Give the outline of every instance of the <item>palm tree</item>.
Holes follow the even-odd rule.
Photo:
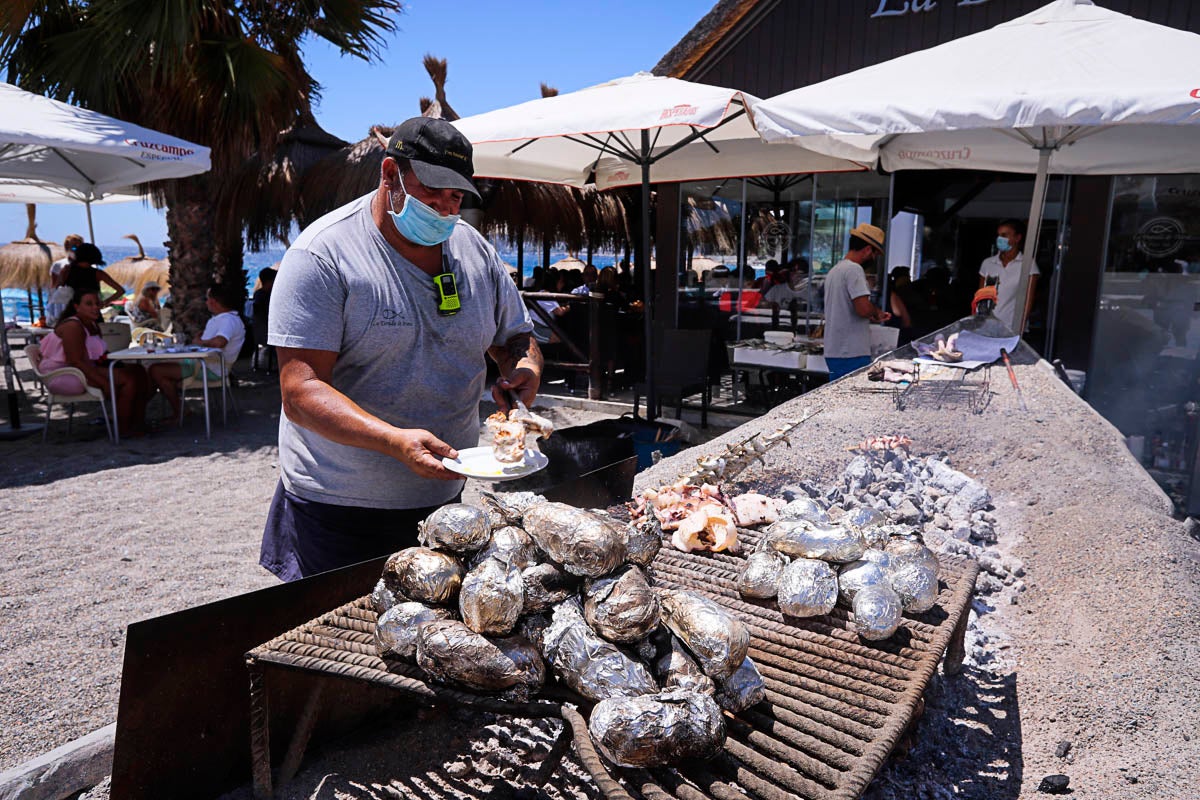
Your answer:
[[[311,119],[311,106],[320,89],[302,61],[301,43],[314,36],[335,44],[344,54],[370,61],[378,56],[383,34],[393,31],[403,0],[92,0],[26,0],[22,2],[0,2],[0,64],[5,64],[7,82],[211,147],[213,170],[205,175],[163,182],[146,189],[156,204],[166,206],[175,318],[188,330],[198,329],[204,318],[204,290],[214,280],[244,285],[242,219],[221,206],[221,198],[233,196],[223,186],[241,174],[247,161],[259,153],[272,153],[284,132]]]

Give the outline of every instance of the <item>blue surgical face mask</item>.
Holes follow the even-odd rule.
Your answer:
[[[996,246],[999,252],[1004,253],[1008,252],[1011,248],[1011,244],[1006,236],[997,236],[996,242]]]
[[[409,241],[422,246],[434,246],[445,242],[450,236],[461,215],[442,216],[437,211],[408,193],[401,176],[400,181],[406,195],[404,204],[400,212],[395,212],[389,192],[389,213],[398,232]]]

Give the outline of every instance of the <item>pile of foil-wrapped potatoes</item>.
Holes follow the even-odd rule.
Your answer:
[[[485,508],[453,503],[437,510],[420,525],[420,545],[392,554],[370,598],[378,614],[376,641],[381,658],[415,663],[434,681],[525,703],[541,691],[549,670],[559,682],[593,703],[588,729],[603,757],[625,768],[659,766],[716,755],[726,741],[723,709],[735,714],[765,700],[765,684],[748,654],[749,630],[717,602],[696,594],[653,586],[649,567],[663,543],[662,527],[652,514],[632,522],[546,500],[529,492],[487,496]],[[799,500],[784,507],[748,561],[738,588],[752,598],[778,597],[783,613],[798,616],[828,613],[838,598],[838,575],[820,554],[804,555],[796,542],[813,538],[810,531],[833,527],[812,522],[812,509]],[[900,610],[926,610],[936,596],[936,558],[919,543],[870,539],[887,550],[867,549],[861,528],[845,524],[863,546],[840,548],[826,560],[843,560],[842,590],[857,612],[876,620],[859,633],[877,639],[893,609],[892,633],[899,621]]]

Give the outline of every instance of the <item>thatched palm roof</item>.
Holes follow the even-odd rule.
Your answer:
[[[267,159],[257,156],[246,161],[241,171],[229,185],[224,206],[232,217],[244,221],[247,244],[254,249],[261,249],[275,240],[284,240],[288,235],[293,219],[308,220],[320,215],[306,214],[301,184],[304,174],[326,156],[348,146],[346,142],[321,128],[309,112],[305,112],[294,126],[280,133],[277,146]]]
[[[155,259],[146,255],[138,237],[132,233],[121,237],[133,240],[138,249],[138,254],[127,257],[104,267],[105,271],[116,281],[129,289],[136,285],[145,273],[152,270],[159,272],[169,268],[169,263],[167,259]]]
[[[48,288],[50,284],[50,267],[53,262],[66,256],[66,252],[60,245],[40,241],[36,235],[36,207],[31,204],[26,204],[28,222],[25,238],[0,247],[0,288]]]

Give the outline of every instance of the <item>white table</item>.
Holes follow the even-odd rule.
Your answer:
[[[117,405],[114,369],[117,362],[125,361],[148,362],[168,362],[192,359],[199,362],[200,376],[203,392],[206,433],[206,438],[211,438],[208,382],[206,371],[208,361],[216,360],[220,365],[220,373],[222,377],[222,398],[223,422],[226,422],[227,385],[225,379],[225,361],[222,350],[218,348],[189,346],[158,349],[150,353],[143,347],[133,347],[108,353],[110,389],[113,419],[113,430],[115,442],[119,443],[119,425],[117,419]]]

